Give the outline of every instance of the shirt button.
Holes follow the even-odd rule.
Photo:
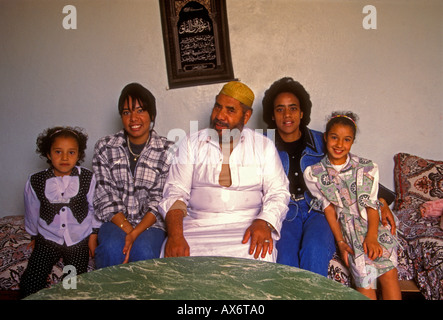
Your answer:
[[[65,228],[65,224],[62,224],[62,227]]]

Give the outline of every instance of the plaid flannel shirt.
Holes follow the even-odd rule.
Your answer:
[[[159,213],[157,207],[162,197],[164,184],[168,174],[173,155],[170,148],[174,143],[160,136],[152,129],[151,137],[141,154],[135,169],[135,173],[133,177],[130,167],[129,158],[125,132],[122,130],[115,134],[103,137],[96,143],[93,158],[93,170],[96,176],[97,184],[94,200],[94,207],[97,218],[104,222],[110,221],[115,214],[122,212],[130,223],[135,227],[149,211],[156,216],[157,220],[153,226],[165,230],[165,225],[162,217]]]

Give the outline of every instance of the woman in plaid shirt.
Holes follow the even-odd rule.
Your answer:
[[[166,236],[164,222],[157,210],[158,203],[161,199],[164,185],[169,169],[173,154],[169,150],[173,143],[164,137],[160,136],[152,129],[156,115],[155,99],[151,92],[139,84],[131,83],[122,90],[118,105],[124,129],[116,133],[102,138],[96,143],[93,160],[93,170],[97,179],[97,185],[94,200],[94,207],[97,218],[104,222],[99,232],[98,239],[99,244],[95,252],[95,260],[97,268],[135,261],[150,259],[159,257],[161,246]]]

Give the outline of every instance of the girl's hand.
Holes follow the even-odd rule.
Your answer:
[[[340,252],[340,256],[341,256],[346,266],[349,267],[349,261],[348,256],[349,254],[354,255],[354,251],[352,249],[347,243],[342,240],[338,242],[338,247]]]
[[[128,263],[130,254],[130,251],[135,240],[136,240],[136,236],[131,232],[127,234],[125,238],[125,244],[123,249],[123,253],[125,256],[125,260],[124,258],[123,264]]]
[[[95,249],[97,248],[98,244],[98,235],[96,234],[92,234],[89,236],[88,245],[89,249],[89,253],[90,257],[94,258],[95,254]]]
[[[382,256],[383,252],[383,250],[381,246],[375,237],[369,237],[367,236],[364,241],[363,243],[364,251],[372,261]]]
[[[27,245],[26,249],[30,249],[33,250],[35,246],[35,240],[31,240],[31,242]]]

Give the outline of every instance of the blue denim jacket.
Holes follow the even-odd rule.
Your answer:
[[[309,166],[318,163],[325,156],[324,150],[324,146],[323,133],[307,128],[302,128],[306,146],[302,153],[300,166],[303,172]],[[284,151],[279,149],[278,143],[276,146],[285,172],[288,176],[289,168],[289,155]],[[307,189],[304,194],[306,203],[310,206],[313,197]],[[290,205],[293,201],[291,198]]]

